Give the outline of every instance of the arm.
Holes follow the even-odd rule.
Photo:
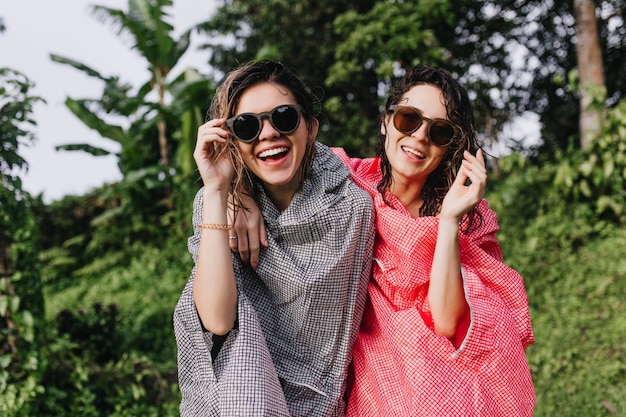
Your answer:
[[[431,273],[428,295],[432,313],[435,333],[450,338],[454,336],[459,322],[467,311],[468,307],[465,297],[461,272],[460,252],[458,235],[459,231],[459,224],[464,214],[480,202],[484,195],[487,176],[482,151],[478,150],[476,157],[465,151],[465,158],[454,182],[443,201],[439,219],[438,233]],[[469,186],[464,185],[468,178],[472,181]]]
[[[196,273],[193,285],[193,296],[197,311],[203,326],[207,330],[218,335],[226,334],[232,327],[235,321],[237,300],[237,292],[228,239],[228,230],[210,227],[201,229],[200,240],[196,265]],[[233,175],[233,168],[224,145],[228,132],[221,128],[224,119],[214,119],[199,127],[194,157],[204,184],[202,203],[202,222],[206,225],[227,225],[226,211],[229,185]]]

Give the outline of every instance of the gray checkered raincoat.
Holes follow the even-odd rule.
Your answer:
[[[178,349],[178,365],[179,383],[182,399],[180,410],[182,416],[341,416],[345,413],[344,395],[352,345],[356,337],[365,301],[367,284],[370,278],[372,249],[374,240],[374,217],[371,197],[351,182],[349,172],[338,158],[324,145],[316,142],[316,154],[310,178],[306,179],[286,210],[280,213],[258,186],[259,205],[264,216],[270,247],[262,249],[257,270],[242,264],[237,255],[233,255],[233,265],[238,287],[238,312],[235,327],[231,330],[214,360],[211,354],[214,343],[213,335],[202,328],[193,300],[192,291],[195,267],[175,309],[174,325]],[[194,202],[194,235],[189,238],[188,247],[196,262],[198,251],[202,206],[201,189]]]

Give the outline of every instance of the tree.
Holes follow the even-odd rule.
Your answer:
[[[167,86],[167,76],[188,48],[190,43],[190,31],[186,31],[180,38],[175,40],[171,36],[173,27],[165,21],[166,15],[164,8],[172,5],[172,0],[129,0],[129,9],[127,13],[121,10],[96,5],[92,7],[95,17],[103,22],[110,22],[117,31],[118,35],[128,35],[132,39],[133,47],[146,59],[151,76],[149,81],[150,91],[144,85],[142,92],[156,92],[158,117],[157,121],[158,137],[161,164],[170,166],[170,147],[165,118],[162,110],[165,106]]]
[[[205,90],[211,86],[205,79],[193,74],[193,70],[189,70],[172,81],[168,77],[190,45],[191,28],[175,40],[171,35],[173,28],[167,21],[168,15],[165,9],[172,6],[172,0],[128,0],[128,12],[98,5],[92,6],[91,11],[98,20],[110,23],[119,35],[130,41],[132,46],[146,60],[149,79],[133,93],[132,86],[120,82],[118,76],[107,77],[86,65],[54,54],[50,56],[54,61],[72,66],[90,76],[102,80],[105,84],[102,98],[77,100],[69,98],[66,102],[71,111],[87,125],[96,130],[104,137],[114,140],[121,145],[120,168],[123,174],[144,167],[159,164],[166,167],[172,164],[172,153],[176,150],[172,137],[178,126],[179,116],[186,111],[194,108],[195,103],[174,108],[168,105],[173,93],[184,96]],[[142,134],[152,128],[156,129],[158,140],[158,157],[155,161],[153,153],[146,153],[152,146],[143,142]],[[102,117],[106,115],[115,115],[130,119],[131,127],[125,131],[121,127],[108,123]],[[66,150],[81,150],[97,155],[109,154],[107,150],[86,145],[60,147]],[[157,99],[153,103],[149,97],[153,92]],[[178,99],[177,105],[185,103]]]
[[[123,218],[127,229],[111,228],[95,235],[87,249],[121,247],[129,246],[133,242],[149,239],[159,233],[162,216],[172,209],[173,203],[171,196],[176,174],[190,175],[193,170],[191,161],[196,129],[204,119],[198,103],[205,103],[207,94],[213,89],[211,82],[190,68],[173,79],[170,75],[189,45],[191,29],[187,30],[176,40],[171,35],[173,28],[167,21],[166,9],[172,5],[172,0],[128,0],[129,12],[94,5],[91,10],[97,18],[114,26],[117,34],[131,40],[132,48],[138,51],[147,63],[148,80],[136,89],[120,80],[119,76],[106,76],[85,64],[53,54],[52,60],[72,67],[104,83],[102,97],[94,99],[66,98],[66,105],[85,125],[95,130],[103,137],[119,144],[118,165],[123,176],[122,181],[102,190],[100,196],[106,211],[93,220],[94,227],[111,225],[115,220]],[[95,156],[111,154],[107,149],[86,144],[71,144],[57,147],[62,150],[87,152]]]
[[[581,147],[586,147],[599,136],[601,129],[604,105],[606,97],[602,60],[597,26],[596,22],[595,3],[591,0],[574,0],[576,23],[576,43],[577,59],[580,82],[580,115],[579,122]]]
[[[520,11],[513,20],[516,28],[506,39],[514,39],[523,53],[523,77],[530,80],[520,103],[519,110],[539,113],[542,126],[542,145],[537,151],[544,156],[554,158],[561,150],[566,149],[573,138],[579,137],[580,92],[577,83],[568,82],[578,69],[577,34],[576,30],[577,20],[573,1],[567,0],[556,0],[548,2],[531,0],[519,4],[506,0],[503,7],[514,8]],[[626,64],[626,28],[624,24],[625,8],[622,0],[604,0],[596,2],[599,13],[597,20],[599,39],[599,50],[604,71],[606,90],[606,107],[615,106],[624,95],[626,88],[626,74],[621,70]]]
[[[34,135],[29,129],[36,124],[31,117],[33,105],[43,99],[28,93],[33,85],[22,73],[6,68],[0,68],[0,332],[3,336],[0,341],[0,415],[21,415],[16,413],[26,411],[24,415],[28,415],[27,406],[29,400],[36,395],[40,389],[42,370],[42,358],[38,346],[44,326],[44,308],[40,270],[37,258],[37,239],[35,222],[31,210],[31,198],[22,188],[18,172],[27,168],[27,163],[19,154],[19,148],[28,144],[34,140]]]

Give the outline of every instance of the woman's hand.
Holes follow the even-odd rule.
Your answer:
[[[454,182],[443,200],[441,211],[439,215],[439,219],[453,219],[458,223],[464,214],[477,205],[482,199],[485,193],[487,178],[487,172],[482,150],[478,150],[476,156],[467,151],[464,152],[464,159]],[[470,184],[466,185],[468,179],[470,180]]]
[[[232,251],[238,252],[243,263],[249,263],[254,269],[258,265],[260,249],[261,245],[267,248],[268,244],[266,231],[262,215],[255,200],[248,196],[243,196],[242,201],[244,207],[239,209],[236,214],[232,206],[229,207],[228,214],[228,221],[232,228],[229,237],[229,243]]]
[[[231,161],[228,155],[228,150],[227,143],[229,132],[222,127],[225,123],[225,119],[213,119],[200,126],[198,132],[196,146],[193,155],[200,175],[203,181],[205,187],[213,191],[227,191],[234,173],[234,169]]]

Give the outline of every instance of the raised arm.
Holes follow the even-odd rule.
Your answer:
[[[468,309],[463,287],[463,281],[461,275],[460,253],[458,236],[459,230],[459,224],[464,214],[477,205],[483,198],[485,191],[487,175],[482,151],[479,150],[475,157],[466,151],[462,165],[454,182],[443,201],[441,211],[439,215],[439,225],[437,241],[433,261],[428,294],[433,320],[435,333],[451,338],[454,336],[459,322]],[[470,185],[466,185],[467,178],[471,181]]]
[[[194,157],[204,184],[202,200],[202,222],[199,226],[201,231],[193,290],[194,302],[203,327],[214,334],[223,335],[232,329],[236,316],[237,292],[229,244],[229,234],[227,218],[227,202],[230,182],[233,176],[233,166],[228,156],[225,144],[228,132],[222,128],[225,119],[214,119],[199,127]]]

